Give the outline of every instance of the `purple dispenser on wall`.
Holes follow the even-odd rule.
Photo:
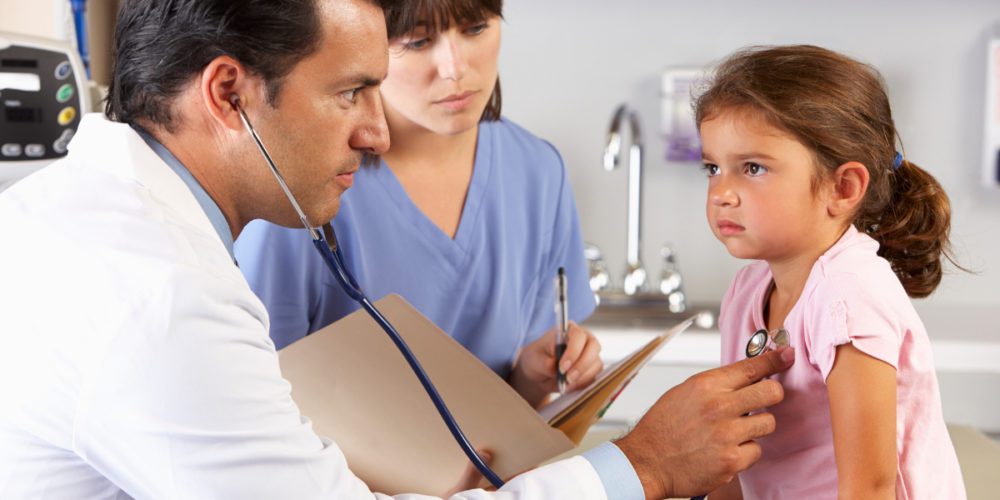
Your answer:
[[[666,142],[666,161],[700,161],[702,156],[699,134],[695,123],[691,97],[698,83],[703,78],[704,72],[700,68],[668,68],[663,71],[661,77],[661,132]]]

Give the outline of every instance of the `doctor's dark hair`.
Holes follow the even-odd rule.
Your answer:
[[[215,58],[224,55],[231,56],[265,81],[267,103],[276,105],[283,77],[299,62],[317,49],[322,35],[316,0],[126,0],[119,10],[113,45],[112,77],[105,108],[106,115],[113,120],[128,123],[144,120],[175,132],[178,120],[172,111],[172,101],[189,81]],[[371,0],[373,4],[383,7],[392,2]]]
[[[492,16],[502,17],[503,0],[406,0],[383,6],[386,18],[388,37],[390,41],[408,35],[419,27],[425,29],[429,36],[449,29],[452,21],[460,24],[481,22]],[[480,120],[495,121],[500,119],[502,103],[500,81],[498,77],[486,107]]]
[[[757,118],[789,134],[812,152],[817,170],[813,183],[814,191],[844,163],[855,161],[865,165],[870,177],[869,186],[853,217],[852,224],[880,243],[878,254],[887,260],[910,297],[926,297],[934,291],[942,277],[942,256],[955,264],[949,245],[950,219],[950,201],[936,178],[906,159],[895,169],[894,161],[899,141],[883,79],[875,68],[832,51],[814,46],[751,47],[738,51],[720,65],[695,103],[696,124],[730,111]]]

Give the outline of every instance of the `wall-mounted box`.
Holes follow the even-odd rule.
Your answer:
[[[664,69],[661,75],[661,133],[666,143],[666,160],[671,161],[701,161],[701,149],[700,140],[694,117],[692,95],[705,74],[701,68],[685,67],[672,67]]]
[[[1000,187],[1000,34],[989,42],[987,50],[987,71],[985,105],[985,114],[983,168],[983,181],[986,186],[995,187]]]

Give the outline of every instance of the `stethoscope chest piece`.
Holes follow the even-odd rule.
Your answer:
[[[789,345],[788,333],[783,327],[769,332],[765,329],[759,329],[753,333],[747,343],[745,350],[747,358],[752,358],[760,355],[767,351],[773,342],[774,348],[782,347]]]
[[[775,345],[778,347],[789,346],[788,332],[783,328],[779,328],[776,332],[773,332],[773,336],[771,338]]]
[[[745,351],[747,358],[752,358],[760,355],[766,350],[769,338],[767,330],[763,329],[760,329],[753,333],[747,343]]]

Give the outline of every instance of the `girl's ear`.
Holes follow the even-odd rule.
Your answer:
[[[861,163],[852,161],[840,165],[834,173],[831,197],[828,202],[827,210],[829,215],[835,218],[847,216],[853,213],[863,199],[868,187],[870,176],[866,167]]]

